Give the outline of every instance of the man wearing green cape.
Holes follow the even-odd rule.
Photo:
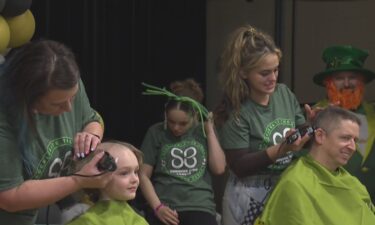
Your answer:
[[[327,96],[328,97],[318,102],[314,107],[325,107],[330,104],[336,105],[354,112],[361,121],[359,140],[357,150],[349,162],[345,167],[351,174],[355,176],[365,185],[369,192],[373,202],[375,202],[375,135],[375,110],[374,105],[364,100],[364,96],[366,85],[370,83],[375,77],[375,73],[364,66],[369,53],[367,50],[361,49],[348,45],[330,46],[324,50],[322,57],[326,65],[326,69],[314,75],[313,80],[315,84],[325,87]]]
[[[315,131],[314,135],[311,140],[309,154],[300,158],[287,168],[282,175],[279,182],[273,191],[268,201],[262,214],[255,224],[262,225],[375,225],[375,220],[374,207],[366,188],[357,178],[349,174],[342,166],[346,165],[349,160],[356,150],[356,146],[359,136],[359,129],[361,121],[351,112],[342,108],[333,106],[329,106],[317,114],[313,124]]]

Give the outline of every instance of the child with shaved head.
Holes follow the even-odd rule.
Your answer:
[[[139,185],[138,173],[140,164],[142,164],[142,153],[132,145],[124,142],[114,141],[108,141],[100,144],[96,152],[105,151],[112,157],[112,162],[116,165],[108,168],[114,169],[111,180],[104,188],[87,190],[91,200],[95,204],[89,208],[88,211],[83,214],[69,223],[67,225],[83,225],[87,224],[94,225],[112,224],[121,225],[147,225],[147,222],[131,208],[131,206],[126,202],[135,198],[137,189]],[[89,179],[96,179],[94,178],[86,178]]]

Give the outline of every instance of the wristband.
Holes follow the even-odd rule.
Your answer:
[[[156,207],[155,207],[154,212],[155,216],[159,210],[165,206],[163,203],[161,203]]]

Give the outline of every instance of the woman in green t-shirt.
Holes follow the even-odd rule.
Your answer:
[[[101,187],[109,181],[111,174],[105,174],[95,179],[67,176],[69,165],[74,155],[82,157],[96,147],[103,134],[103,128],[100,116],[90,106],[80,75],[79,69],[72,51],[62,44],[51,40],[41,40],[28,43],[17,49],[12,50],[7,56],[0,75],[0,224],[20,224],[25,225],[34,224],[37,213],[37,209],[60,200],[82,188]],[[100,173],[95,166],[103,154],[98,154],[92,161],[82,168],[81,174],[92,175]]]
[[[151,225],[167,224],[176,225],[180,224],[193,225],[199,224],[212,225],[217,225],[214,198],[211,183],[211,174],[222,174],[225,170],[226,163],[224,154],[217,139],[214,129],[214,125],[209,115],[207,122],[198,122],[202,115],[207,116],[207,111],[200,104],[203,98],[203,92],[197,83],[190,79],[184,81],[172,82],[171,87],[172,93],[162,89],[152,91],[148,93],[163,93],[170,97],[165,106],[165,120],[150,127],[142,143],[141,150],[144,154],[144,163],[141,168],[141,190],[149,205],[151,210],[146,210],[146,218]]]
[[[251,225],[258,214],[262,211],[265,200],[282,171],[292,160],[292,152],[299,151],[308,138],[299,138],[291,144],[286,144],[285,137],[297,127],[305,123],[305,119],[299,104],[296,98],[286,85],[277,83],[281,52],[269,35],[256,29],[252,26],[246,25],[235,30],[222,55],[220,72],[225,97],[215,111],[215,119],[219,124],[220,141],[225,153],[230,171],[223,199],[223,219],[224,225]]]

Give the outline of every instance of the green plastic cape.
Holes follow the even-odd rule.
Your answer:
[[[135,212],[126,201],[116,201],[110,200],[108,201],[99,201],[83,214],[66,225],[148,225],[145,219]]]
[[[355,177],[351,175],[344,169],[340,167],[337,172],[333,173],[320,165],[308,155],[302,157],[288,168],[283,174],[266,204],[265,208],[262,214],[255,224],[258,225],[375,225],[375,220],[374,207],[371,202],[370,197],[365,187]]]

